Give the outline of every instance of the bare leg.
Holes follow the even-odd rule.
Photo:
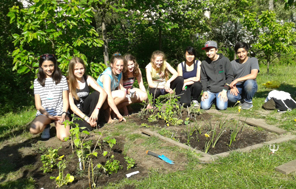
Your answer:
[[[59,122],[60,121],[55,121],[56,128],[57,134],[57,138],[61,140],[62,141],[64,141],[65,138],[70,136],[70,125],[66,125],[66,128],[64,124]],[[67,115],[66,120],[69,120],[69,118]]]
[[[42,115],[37,116],[33,121],[30,126],[30,131],[32,134],[36,134],[40,133],[45,129],[46,125],[47,125],[51,123],[51,118],[50,120],[47,116],[40,114]]]

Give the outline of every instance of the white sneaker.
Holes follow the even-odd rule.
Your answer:
[[[45,129],[43,131],[41,135],[41,139],[44,140],[48,140],[50,137],[50,125],[47,125]]]
[[[198,107],[199,105],[198,101],[196,100],[192,100],[192,103],[194,107]]]

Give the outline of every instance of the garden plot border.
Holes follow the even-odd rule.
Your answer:
[[[213,155],[208,154],[181,143],[173,140],[169,138],[163,136],[150,130],[146,129],[140,129],[141,133],[141,134],[145,134],[150,136],[154,136],[159,138],[172,144],[180,147],[186,149],[193,151],[197,153],[201,154],[202,157],[199,158],[200,161],[207,163],[214,161],[219,158],[223,157],[227,157],[231,152],[248,152],[252,150],[260,148],[266,145],[285,142],[291,140],[296,139],[296,135],[289,133],[286,131],[277,127],[273,126],[267,125],[264,120],[257,120],[253,118],[249,120],[240,118],[239,120],[248,124],[254,126],[260,127],[270,132],[274,132],[278,134],[280,133],[279,138],[269,141],[264,142],[250,146],[243,148]]]

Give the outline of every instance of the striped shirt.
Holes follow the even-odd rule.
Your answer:
[[[127,80],[123,81],[123,87],[127,89],[132,88],[133,84],[135,80],[134,77],[130,77],[132,78],[128,78]]]
[[[67,91],[68,89],[68,85],[65,76],[62,76],[61,82],[56,85],[54,80],[51,78],[46,78],[44,87],[43,88],[37,80],[36,78],[34,81],[34,95],[38,94],[40,96],[41,102],[42,107],[52,116],[61,115],[63,111],[63,91]],[[41,115],[41,114],[38,110],[36,116]]]

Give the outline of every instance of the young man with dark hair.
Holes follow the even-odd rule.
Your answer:
[[[223,110],[227,109],[228,103],[227,92],[229,89],[229,83],[231,83],[233,79],[233,71],[229,59],[225,57],[221,54],[217,54],[218,50],[217,43],[214,41],[207,41],[202,49],[206,51],[207,58],[202,62],[201,67],[201,81],[202,85],[203,93],[201,100],[201,109],[210,109],[213,102],[216,97],[216,109]]]
[[[238,59],[231,61],[231,64],[233,69],[234,75],[234,79],[230,84],[230,88],[231,88],[228,92],[228,98],[230,102],[235,103],[238,101],[243,99],[244,103],[241,106],[242,109],[249,109],[253,107],[252,100],[254,96],[257,91],[258,86],[256,80],[257,74],[258,74],[260,70],[259,69],[258,59],[253,57],[248,57],[248,52],[249,48],[247,44],[243,42],[238,42],[235,46],[235,51],[238,57]]]

